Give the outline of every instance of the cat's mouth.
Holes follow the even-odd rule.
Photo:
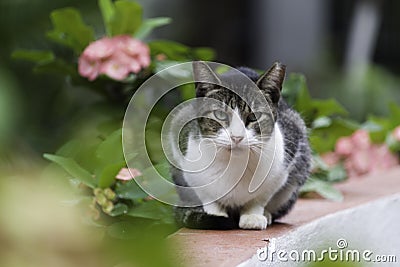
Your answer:
[[[221,148],[229,152],[235,152],[235,151],[239,152],[244,151],[250,148],[246,145],[240,144],[231,143],[233,144],[222,145]]]
[[[215,140],[213,142],[218,151],[225,152],[242,152],[251,149],[251,146],[245,142],[236,143],[234,142],[219,142]]]

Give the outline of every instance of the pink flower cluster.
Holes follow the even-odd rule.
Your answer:
[[[138,73],[142,68],[146,68],[150,63],[150,54],[149,47],[142,42],[127,35],[119,35],[111,38],[105,37],[92,43],[87,46],[79,58],[78,65],[78,70],[81,76],[86,77],[91,81],[97,78],[100,74],[104,74],[113,79],[118,80],[124,80],[131,72]]]
[[[334,152],[327,153],[321,156],[325,163],[332,167],[342,161],[349,177],[356,177],[375,172],[389,169],[399,164],[399,160],[397,156],[393,154],[385,144],[375,144],[371,143],[368,132],[364,130],[357,130],[353,135],[341,138],[337,141]],[[400,142],[400,126],[392,133],[395,134]]]
[[[124,181],[128,181],[133,179],[137,177],[142,175],[142,174],[138,169],[132,168],[122,168],[119,172],[116,177],[116,179]]]
[[[393,138],[399,142],[400,142],[400,126],[398,126],[393,130],[392,134]]]

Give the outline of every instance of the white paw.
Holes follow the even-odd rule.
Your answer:
[[[225,212],[217,212],[213,213],[207,213],[210,215],[219,216],[228,218],[229,217],[227,213]]]
[[[265,210],[264,215],[267,219],[268,226],[269,225],[273,224],[272,223],[272,217],[271,213],[270,213],[266,211]]]
[[[227,218],[229,217],[227,213],[220,207],[217,205],[213,203],[208,205],[203,206],[204,211],[208,214],[210,215],[226,217]]]
[[[263,230],[267,228],[268,222],[267,218],[265,216],[258,214],[244,214],[240,216],[239,227],[243,229],[250,229]]]

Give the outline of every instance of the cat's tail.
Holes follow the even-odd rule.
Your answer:
[[[205,213],[202,207],[175,207],[175,218],[177,222],[180,227],[185,227],[195,229],[223,230],[228,230],[238,228],[238,223],[231,217],[227,217],[212,215]]]

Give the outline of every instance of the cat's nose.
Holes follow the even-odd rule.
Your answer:
[[[231,136],[231,140],[236,144],[240,143],[244,138],[244,136]]]

